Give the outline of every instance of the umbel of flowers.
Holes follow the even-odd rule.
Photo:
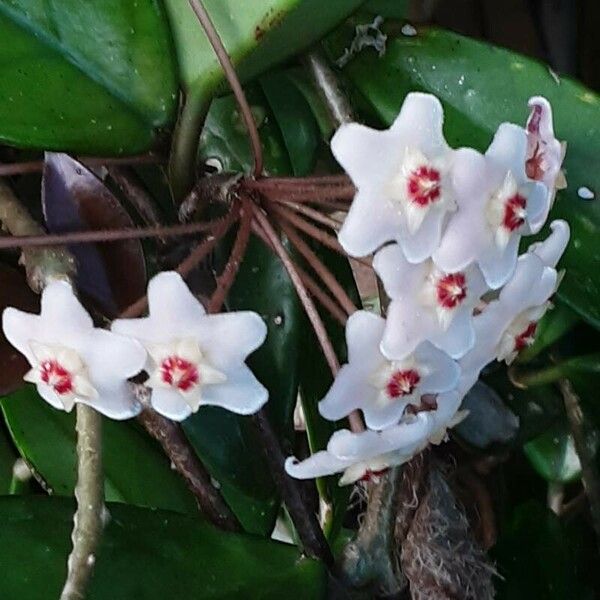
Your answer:
[[[336,421],[360,410],[366,425],[365,431],[338,430],[325,448],[301,462],[292,457],[285,463],[288,474],[302,479],[343,472],[340,483],[352,483],[409,460],[429,444],[443,442],[447,430],[463,418],[460,403],[485,366],[495,359],[509,362],[534,339],[537,322],[546,310],[559,281],[556,266],[569,240],[569,226],[563,221],[553,221],[550,235],[518,257],[520,238],[542,230],[558,187],[565,185],[560,169],[565,148],[554,137],[550,105],[542,97],[530,100],[531,115],[525,128],[502,123],[485,155],[469,148],[451,149],[442,135],[443,115],[439,101],[429,94],[409,93],[393,126],[382,132],[354,123],[343,125],[332,139],[332,152],[353,180],[357,192],[338,239],[349,255],[359,257],[375,252],[373,264],[391,300],[387,318],[359,310],[347,321],[348,364],[343,366],[319,407],[322,417]],[[216,405],[239,414],[253,414],[265,404],[269,395],[245,364],[246,357],[264,342],[267,327],[257,313],[242,312],[208,315],[177,273],[164,272],[151,279],[148,289],[149,316],[137,319],[116,319],[109,331],[96,327],[67,282],[55,281],[45,287],[39,316],[7,307],[2,316],[5,337],[28,359],[32,369],[24,376],[52,406],[69,412],[77,402],[87,404],[112,419],[130,419],[142,410],[129,379],[145,371],[153,409],[172,420],[183,420],[204,405]]]
[[[551,234],[518,257],[520,238],[540,232],[547,218],[557,188],[565,185],[560,169],[565,147],[554,138],[551,108],[545,98],[530,99],[531,114],[525,128],[507,122],[500,125],[485,155],[469,148],[450,149],[443,136],[443,110],[438,100],[429,94],[409,93],[397,118],[389,129],[381,132],[353,122],[342,126],[332,139],[332,152],[358,189],[338,238],[348,254],[358,257],[375,252],[373,264],[391,300],[387,319],[359,310],[348,319],[346,330],[348,359],[318,407],[322,417],[336,421],[359,409],[367,427],[365,431],[338,430],[330,439],[327,448],[300,462],[291,456],[285,465],[289,474],[300,479],[342,473],[341,485],[370,478],[413,457],[430,443],[438,444],[446,438],[446,431],[466,416],[460,410],[461,400],[477,380],[482,369],[493,360],[511,362],[518,352],[533,342],[537,325],[559,283],[556,266],[569,240],[569,226],[562,220],[551,222]]]

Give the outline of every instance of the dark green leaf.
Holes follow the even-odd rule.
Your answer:
[[[519,428],[519,420],[511,410],[507,407],[494,389],[479,380],[463,399],[461,409],[470,411],[467,417],[453,429],[465,442],[479,449],[484,449],[495,444],[507,444],[515,438]]]
[[[0,495],[7,495],[9,492],[13,475],[13,465],[18,456],[7,431],[3,424],[0,424]]]
[[[445,131],[451,145],[471,145],[481,150],[486,148],[499,124],[504,121],[524,124],[527,117],[527,99],[534,95],[543,95],[552,102],[557,138],[567,141],[568,149],[565,165],[569,188],[559,193],[550,218],[565,218],[572,228],[572,240],[561,263],[567,272],[559,291],[561,299],[596,327],[600,327],[600,270],[598,266],[600,251],[597,241],[600,235],[600,172],[597,168],[597,158],[600,153],[600,100],[598,96],[577,82],[564,78],[557,82],[546,66],[523,56],[445,31],[422,29],[416,37],[398,36],[389,38],[385,55],[381,59],[372,51],[364,51],[345,68],[345,72],[364,101],[369,112],[385,124],[390,124],[397,114],[407,92],[417,90],[432,92],[441,99],[446,109]],[[339,32],[332,38],[330,46],[335,57],[348,43],[352,33],[345,30]],[[594,201],[586,201],[579,198],[577,191],[583,185],[596,194]]]
[[[300,557],[295,547],[242,535],[224,533],[198,520],[164,511],[155,511],[109,503],[110,519],[104,533],[87,597],[91,600],[118,600],[210,599],[249,598],[266,600],[283,598],[292,591],[297,598],[317,599],[324,597],[325,575],[322,564]],[[45,600],[59,597],[66,570],[66,560],[71,547],[73,503],[62,499],[30,498],[0,498],[0,597],[7,600]]]
[[[170,467],[169,462],[155,443],[132,422],[121,422],[104,419],[103,424],[103,457],[105,476],[105,492],[108,500],[169,509],[182,512],[194,512],[195,506],[193,498],[178,475]],[[29,386],[1,399],[2,409],[12,437],[20,452],[56,495],[72,495],[76,479],[75,424],[74,414],[68,414],[51,407],[37,395],[34,387]]]
[[[545,479],[552,482],[566,483],[578,479],[581,473],[581,467],[568,426],[566,422],[559,422],[541,435],[524,445],[523,450],[538,474]]]
[[[409,14],[411,0],[368,0],[363,7],[365,10],[374,14],[389,18],[400,19],[407,18]]]
[[[590,533],[578,525],[567,525],[561,522],[559,518],[538,502],[530,501],[516,508],[503,528],[496,546],[493,551],[493,556],[497,561],[497,567],[502,579],[497,579],[498,600],[562,600],[570,599],[592,600],[595,596],[586,583],[590,578],[590,573],[585,571],[585,552],[590,540]]]
[[[157,130],[169,124],[173,116],[177,91],[169,32],[160,4],[153,0],[122,1],[108,0],[98,3],[65,0],[49,3],[42,0],[0,0],[0,28],[2,71],[0,82],[0,140],[16,145],[92,154],[119,154],[140,152],[149,148],[155,141]]]

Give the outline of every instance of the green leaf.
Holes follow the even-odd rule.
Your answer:
[[[374,14],[388,18],[403,19],[408,17],[410,10],[410,0],[370,0],[364,4],[363,9]]]
[[[570,79],[562,78],[558,84],[547,66],[520,55],[445,31],[421,29],[416,37],[398,36],[389,38],[385,55],[381,59],[372,51],[363,51],[343,70],[359,94],[368,112],[387,125],[395,118],[406,94],[417,89],[438,95],[445,106],[446,116],[445,132],[451,145],[471,145],[481,150],[486,148],[499,124],[504,121],[524,124],[528,115],[527,100],[534,95],[543,95],[553,103],[556,137],[567,142],[568,148],[565,165],[569,187],[559,193],[550,218],[565,218],[571,226],[572,239],[561,262],[567,273],[558,293],[561,299],[595,327],[600,327],[600,271],[597,267],[600,255],[597,241],[600,235],[600,171],[597,167],[597,158],[600,153],[600,98],[590,90]],[[334,56],[338,55],[353,33],[341,29],[330,39],[330,48]],[[590,188],[597,195],[595,200],[583,201],[576,192],[582,186]]]
[[[498,600],[563,600],[570,598],[581,600],[592,600],[595,596],[588,584],[591,575],[588,563],[593,564],[594,546],[589,526],[581,527],[580,523],[566,525],[553,513],[537,501],[529,501],[518,506],[512,513],[508,522],[500,530],[500,536],[493,552],[501,578],[496,579]],[[591,549],[590,560],[585,556]]]
[[[267,407],[273,426],[283,440],[291,438],[293,413],[298,390],[297,358],[302,319],[302,311],[293,287],[281,263],[257,238],[252,237],[227,301],[229,310],[254,310],[264,318],[268,328],[266,343],[251,356],[248,362],[256,375],[269,390],[270,398]],[[210,472],[220,482],[222,493],[248,532],[269,535],[274,524],[279,502],[268,468],[262,457],[262,451],[249,419],[216,409],[203,409],[183,423],[186,433]],[[217,159],[227,171],[240,171],[248,168],[252,160],[245,129],[239,117],[233,97],[229,96],[213,101],[201,138],[200,155],[202,160]],[[245,90],[255,112],[259,117],[259,130],[265,153],[265,163],[268,173],[289,174],[291,170],[289,159],[275,121],[259,88],[255,86]],[[220,263],[227,259],[227,247],[220,248]]]
[[[154,144],[158,130],[171,122],[176,104],[177,88],[173,55],[167,23],[159,4],[154,0],[138,0],[134,2],[111,0],[95,3],[66,0],[48,3],[43,0],[0,0],[0,57],[3,66],[0,81],[0,140],[13,145],[92,154],[120,154],[142,152]]]
[[[10,489],[13,476],[13,466],[15,461],[18,457],[9,435],[5,427],[0,423],[0,495],[7,495]]]
[[[107,500],[169,509],[182,512],[195,512],[195,501],[180,478],[170,467],[169,462],[155,443],[139,428],[132,422],[122,422],[105,419],[103,423],[103,457],[105,476],[105,492]],[[76,480],[75,421],[74,414],[68,414],[51,407],[39,397],[33,386],[27,386],[1,400],[2,410],[13,439],[22,456],[28,461],[55,495],[72,495]]]
[[[236,598],[279,599],[295,589],[297,597],[323,599],[326,580],[323,566],[318,562],[300,557],[295,547],[247,536],[222,532],[198,520],[164,511],[156,511],[109,503],[110,519],[104,532],[87,596],[91,600],[153,600],[199,598],[204,600]],[[0,580],[0,597],[9,599],[45,600],[58,597],[64,581],[67,557],[71,547],[73,503],[57,498],[0,498],[0,568],[3,574]]]
[[[523,448],[527,457],[538,474],[545,479],[552,482],[567,483],[579,479],[581,472],[581,465],[567,423],[563,421],[556,424],[541,435],[527,443]]]

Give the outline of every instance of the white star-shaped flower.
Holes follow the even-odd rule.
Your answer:
[[[351,178],[358,190],[339,235],[339,241],[351,256],[363,256],[371,253],[388,241],[398,241],[410,262],[419,262],[430,256],[439,243],[446,214],[456,209],[449,173],[451,167],[453,152],[447,145],[442,133],[443,113],[441,104],[434,96],[421,93],[411,93],[406,98],[399,115],[388,130],[378,131],[356,123],[343,124],[331,140],[331,148],[335,157]]]
[[[62,281],[56,281],[49,284],[43,291],[41,302],[41,315],[36,315],[23,312],[14,308],[6,308],[3,314],[3,329],[7,339],[28,359],[33,368],[24,376],[25,380],[36,384],[39,394],[55,408],[71,411],[76,402],[87,404],[99,412],[113,419],[126,419],[135,416],[141,409],[135,400],[127,379],[136,375],[143,369],[147,354],[143,347],[135,341],[99,328],[95,328],[91,318],[76,298],[70,285]]]
[[[543,211],[536,220],[531,222],[531,229],[535,233],[541,229],[547,218],[549,210],[552,206],[557,189],[562,189],[566,187],[566,180],[561,169],[567,145],[558,141],[554,134],[551,104],[545,98],[537,96],[530,99],[528,105],[531,111],[526,127],[527,135],[527,143],[526,171],[529,178],[544,183],[548,191],[548,200]]]
[[[428,413],[424,412],[415,415],[410,415],[401,423],[382,431],[367,430],[359,433],[354,433],[348,430],[340,430],[334,433],[328,442],[327,449],[316,453],[302,462],[290,456],[286,461],[285,467],[288,474],[299,479],[308,479],[343,472],[339,485],[345,485],[360,480],[370,480],[391,467],[399,465],[409,460],[427,445],[427,439],[432,427],[432,420]]]
[[[460,392],[464,394],[474,385],[482,369],[490,362],[495,359],[511,362],[518,352],[533,342],[538,321],[548,308],[550,298],[556,290],[558,277],[555,267],[569,240],[569,227],[565,221],[557,220],[551,224],[552,233],[545,241],[531,245],[528,252],[519,257],[515,272],[510,280],[501,291],[497,299],[490,302],[481,313],[474,318],[476,342],[475,347],[459,361],[462,371],[459,386]]]
[[[413,352],[419,344],[429,341],[453,358],[461,358],[474,344],[473,310],[488,289],[478,267],[474,264],[461,271],[451,273],[443,272],[429,259],[421,263],[411,264],[406,260],[400,246],[391,243],[375,254],[373,266],[383,283],[387,294],[392,300],[388,309],[386,326],[381,345],[383,354],[401,358]]]
[[[435,394],[453,389],[457,382],[460,373],[457,363],[446,354],[428,342],[423,342],[410,354],[399,359],[388,358],[381,353],[380,345],[386,324],[383,318],[365,311],[357,311],[348,320],[346,327],[346,336],[348,351],[348,363],[341,368],[325,398],[319,404],[319,410],[322,416],[330,420],[339,420],[359,408],[363,413],[368,428],[380,430],[399,423],[408,404],[419,405],[423,394]]]
[[[499,128],[485,156],[472,149],[464,148],[456,151],[452,172],[452,180],[459,209],[452,215],[439,245],[433,254],[433,260],[439,268],[448,273],[462,271],[474,263],[478,264],[489,287],[495,289],[501,287],[510,277],[515,268],[520,237],[532,233],[548,209],[548,195],[546,186],[542,183],[531,181],[526,174],[527,134],[523,128],[505,122]]]
[[[212,315],[207,315],[203,307],[190,291],[180,276],[174,272],[163,272],[153,278],[148,285],[149,316],[145,318],[115,320],[111,330],[138,340],[148,351],[147,370],[150,376],[146,384],[152,388],[150,402],[156,411],[173,420],[183,420],[203,405],[216,405],[239,414],[252,414],[265,404],[269,393],[258,381],[244,362],[248,355],[262,344],[266,335],[266,325],[255,312],[235,312]]]

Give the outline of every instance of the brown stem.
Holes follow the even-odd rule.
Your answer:
[[[260,177],[263,170],[263,158],[261,142],[255,120],[248,102],[229,56],[215,27],[201,0],[188,0],[202,27],[216,55],[233,92],[250,139],[254,160],[254,177]]]
[[[216,290],[210,300],[206,312],[213,313],[217,312],[221,309],[228,292],[234,281],[245,253],[248,243],[251,230],[252,216],[252,209],[248,198],[243,197],[241,201],[242,203],[240,224],[233,247],[228,260],[221,274],[217,280],[217,285]]]
[[[307,289],[315,298],[331,315],[335,319],[344,327],[347,320],[347,315],[336,302],[325,293],[312,277],[311,277],[297,265],[295,266],[303,283]],[[252,230],[263,242],[270,250],[275,251],[262,230],[254,222]]]
[[[334,377],[339,370],[339,362],[320,316],[306,288],[303,283],[295,266],[273,227],[266,216],[258,206],[253,205],[255,219],[263,230],[273,249],[282,262],[293,284],[314,330],[327,362]],[[348,416],[351,429],[356,433],[365,430],[359,413],[355,411]]]
[[[140,216],[146,225],[157,227],[161,225],[161,220],[152,198],[146,189],[143,183],[134,170],[126,166],[119,166],[115,165],[107,168],[108,174]],[[162,238],[158,239],[162,242],[166,241]]]
[[[357,309],[353,302],[331,272],[323,263],[315,253],[297,233],[294,229],[287,224],[282,219],[278,219],[278,223],[282,230],[294,246],[306,260],[308,264],[320,278],[328,289],[338,301],[344,310],[350,315],[356,311]]]
[[[108,165],[156,164],[165,163],[165,158],[152,154],[143,155],[126,157],[76,157],[76,160],[89,167]],[[0,164],[0,177],[41,172],[44,167],[44,161],[41,160],[37,161],[29,161],[16,163]]]
[[[237,519],[214,486],[209,474],[192,449],[179,424],[172,422],[147,407],[138,417],[138,420],[149,434],[160,443],[165,453],[178,472],[184,479],[188,487],[195,497],[202,513],[215,525],[226,531],[240,531],[241,527]]]
[[[341,227],[343,223],[309,206],[289,201],[281,201],[284,205],[292,210],[305,216],[336,231]]]
[[[307,509],[298,482],[287,475],[284,468],[285,458],[278,440],[272,428],[264,407],[252,416],[252,419],[262,443],[265,457],[269,465],[271,473],[280,492],[296,529],[305,552],[314,558],[320,559],[330,568],[333,564],[333,557],[327,541],[320,527],[316,515]]]
[[[263,186],[279,186],[283,187],[287,186],[292,187],[316,185],[314,186],[331,185],[341,185],[343,186],[351,184],[350,178],[345,174],[338,174],[334,175],[323,175],[300,177],[270,177],[255,181],[252,180],[248,182],[257,187],[257,189]]]
[[[179,265],[175,270],[184,277],[204,258],[212,250],[219,240],[223,237],[239,216],[239,208],[236,204],[225,217],[219,221],[209,236],[195,247],[189,255]],[[120,318],[133,318],[142,314],[147,307],[147,297],[144,296],[140,298],[121,313]]]
[[[594,455],[587,439],[584,417],[579,398],[575,392],[570,381],[564,379],[558,382],[563,396],[565,408],[573,437],[574,445],[581,464],[582,481],[588,500],[593,525],[600,546],[600,479],[596,470]]]
[[[214,222],[192,223],[156,227],[82,231],[56,234],[47,234],[15,236],[0,238],[0,249],[42,247],[90,243],[108,243],[125,240],[149,238],[176,237],[196,234],[216,228]]]
[[[251,186],[246,184],[246,188],[257,190],[263,195],[271,200],[289,200],[299,202],[307,202],[321,204],[336,203],[342,205],[347,210],[350,202],[354,197],[356,192],[353,186],[344,187],[340,186],[322,187],[318,187],[305,189],[299,188],[282,188],[266,186],[264,187]]]

